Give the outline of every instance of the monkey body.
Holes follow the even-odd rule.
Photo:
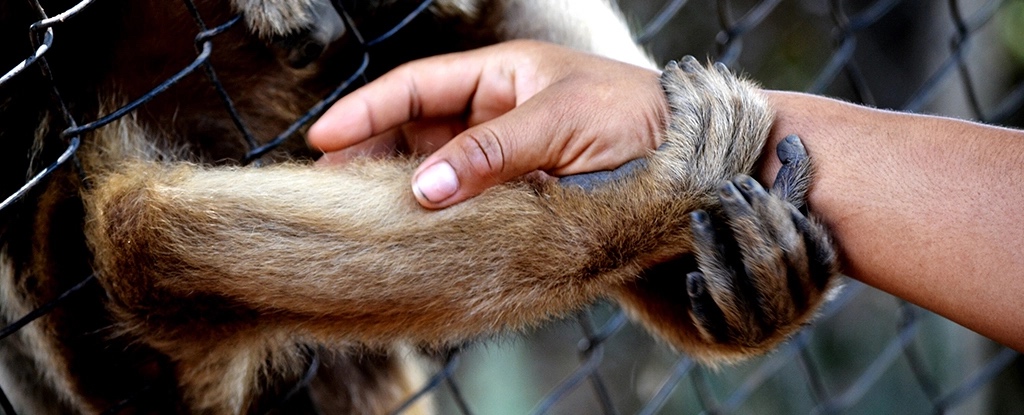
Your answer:
[[[574,311],[599,298],[615,298],[654,333],[703,361],[736,360],[768,349],[806,322],[834,284],[834,260],[823,232],[784,203],[802,201],[807,163],[797,163],[786,194],[761,194],[735,179],[748,203],[722,197],[721,183],[752,170],[771,126],[773,112],[756,88],[720,67],[706,69],[691,59],[667,67],[662,79],[672,112],[661,149],[609,179],[558,182],[526,179],[499,186],[470,201],[438,212],[421,209],[407,188],[417,159],[407,157],[362,161],[335,168],[312,168],[302,146],[288,143],[266,160],[292,160],[259,168],[224,165],[221,160],[241,158],[251,146],[240,136],[203,79],[186,80],[139,109],[86,136],[78,155],[85,175],[62,169],[4,218],[0,289],[6,321],[22,316],[94,272],[97,280],[55,311],[6,339],[1,385],[17,407],[33,413],[103,411],[134,395],[125,412],[260,412],[275,407],[284,412],[382,413],[393,409],[418,388],[414,349],[443,348],[494,333],[522,329]],[[259,143],[268,141],[337,83],[349,30],[318,1],[236,0],[230,5],[213,0],[196,4],[203,15],[226,20],[234,10],[241,11],[249,28],[233,27],[214,46],[236,52],[213,56],[213,65]],[[612,7],[602,1],[436,1],[422,30],[438,30],[430,54],[521,38],[547,40],[650,67]],[[114,43],[102,72],[81,75],[68,96],[87,117],[121,106],[167,74],[148,65],[162,60],[185,61],[194,53],[189,42],[157,44],[177,33],[195,34],[185,8],[161,2],[145,2],[112,13],[121,31],[96,35]],[[765,218],[765,223],[733,220],[734,231],[768,230],[738,243],[753,247],[740,264],[724,263],[705,217],[690,215],[700,209],[717,218]],[[37,141],[53,140],[60,127],[44,104],[38,103]],[[272,47],[284,38],[287,45],[333,42],[319,58]],[[287,398],[314,361],[318,367],[303,397]],[[402,2],[379,1],[354,6],[354,12],[384,12]],[[380,50],[384,62],[412,59],[399,44]],[[789,268],[797,270],[797,301],[786,282]],[[746,280],[748,271],[754,283],[741,291],[729,279]],[[161,20],[172,22],[154,31],[148,25]],[[134,49],[148,52],[128,63]],[[39,158],[53,152],[43,145]],[[680,262],[698,268],[678,270]]]

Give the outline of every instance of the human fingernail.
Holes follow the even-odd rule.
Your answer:
[[[446,162],[440,162],[431,166],[425,170],[418,176],[413,185],[413,192],[424,199],[436,203],[449,197],[457,191],[459,186],[458,178],[454,170],[450,164]]]

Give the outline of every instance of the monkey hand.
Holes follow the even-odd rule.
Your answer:
[[[791,336],[812,319],[817,309],[838,289],[836,257],[825,229],[798,210],[805,196],[808,159],[798,138],[791,135],[776,149],[783,164],[771,191],[767,192],[752,178],[741,174],[719,188],[720,210],[711,213],[700,210],[691,213],[694,255],[661,264],[649,270],[622,294],[623,302],[653,331],[701,360],[722,359],[731,360],[765,352]]]
[[[771,125],[771,112],[752,86],[732,75],[722,64],[705,69],[690,57],[677,64],[670,64],[662,78],[673,111],[663,147],[644,162],[647,171],[675,183],[677,194],[696,193],[686,198],[699,201],[697,209],[685,214],[690,220],[691,251],[648,268],[639,278],[624,285],[618,296],[621,303],[651,331],[701,361],[734,360],[768,351],[807,323],[837,286],[836,256],[825,229],[798,210],[804,203],[811,172],[809,156],[797,136],[787,137],[776,149],[783,166],[770,193],[748,176]],[[621,170],[638,170],[636,166],[626,165]],[[687,160],[681,167],[677,160]]]

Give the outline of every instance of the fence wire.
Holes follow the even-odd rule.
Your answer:
[[[989,341],[924,310],[850,280],[839,298],[829,304],[813,328],[805,330],[772,355],[735,367],[710,370],[649,340],[618,310],[603,304],[511,344],[472,346],[449,355],[421,390],[394,413],[400,413],[428,394],[437,394],[443,413],[640,413],[950,413],[1024,413],[1021,360],[1017,352]],[[1014,22],[1024,23],[1024,2],[1013,0],[950,0],[943,2],[901,0],[853,1],[805,1],[673,0],[654,2],[620,0],[620,6],[636,23],[636,39],[661,60],[702,53],[750,74],[768,86],[839,96],[855,102],[908,111],[925,111],[994,123],[1020,126],[1024,99],[1024,55],[991,64],[1000,35],[1006,44],[1024,43],[1024,35]],[[27,29],[34,51],[0,77],[0,87],[17,81],[27,71],[39,71],[50,83],[49,93],[68,126],[60,135],[66,149],[0,203],[0,214],[65,165],[77,166],[76,154],[82,135],[115,121],[163,93],[182,78],[199,72],[208,78],[249,149],[240,162],[253,163],[288,140],[297,140],[301,129],[352,88],[366,82],[374,45],[391,37],[426,10],[433,1],[425,0],[381,35],[367,40],[339,1],[334,3],[363,51],[358,68],[323,99],[266,144],[257,143],[209,60],[219,35],[241,21],[237,16],[210,28],[191,0],[184,1],[201,33],[195,38],[197,54],[190,64],[129,104],[91,120],[75,120],[47,64],[47,52],[61,41],[61,26],[97,1],[84,0],[65,10],[51,11],[30,0],[40,18]],[[527,355],[499,362],[497,367],[539,371],[539,375],[519,377],[535,384],[514,386],[492,379],[479,381],[496,359],[491,354],[515,349]],[[0,341],[60,306],[96,279],[88,275],[54,300],[0,329]],[[16,413],[6,394],[0,389],[0,407],[6,415]],[[306,375],[285,398],[307,384],[318,363],[314,359]],[[126,393],[125,400],[106,412],[115,413],[142,394]],[[549,366],[539,357],[557,353],[560,363]],[[782,65],[800,73],[772,72]],[[907,26],[918,33],[907,41]],[[894,318],[879,318],[874,313],[887,313]],[[907,411],[907,401],[918,403]]]

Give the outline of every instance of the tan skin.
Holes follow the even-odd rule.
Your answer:
[[[771,183],[778,166],[774,145],[789,133],[801,136],[817,170],[809,196],[809,207],[833,232],[845,274],[933,311],[1019,351],[1024,351],[1024,236],[1024,181],[1024,132],[945,118],[881,111],[812,95],[767,91],[778,113],[759,174],[762,183]],[[309,144],[328,153],[321,162],[341,162],[356,154],[371,154],[395,148],[398,139],[417,152],[431,153],[414,175],[413,191],[424,208],[442,208],[467,199],[497,183],[538,170],[556,176],[613,168],[656,147],[666,108],[656,72],[546,44],[518,41],[469,52],[425,59],[401,67],[337,102],[308,132]]]

